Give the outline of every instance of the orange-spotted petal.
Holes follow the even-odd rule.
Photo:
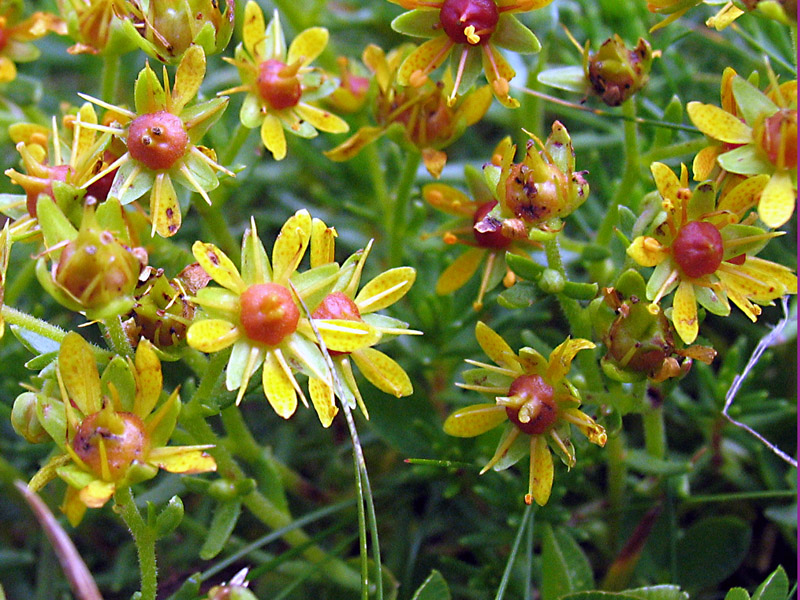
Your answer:
[[[552,455],[547,444],[545,437],[540,435],[532,435],[530,445],[529,490],[525,497],[525,503],[530,504],[534,501],[541,506],[546,504],[551,494],[554,471]]]
[[[243,293],[247,287],[242,279],[238,270],[231,260],[218,248],[214,244],[197,241],[192,245],[192,251],[193,255],[205,272],[216,282],[227,289],[238,294]]]
[[[206,62],[205,53],[200,45],[191,45],[185,52],[177,69],[171,97],[168,101],[168,110],[177,115],[181,113],[186,104],[192,100],[197,93],[204,78],[206,69]]]
[[[231,322],[221,319],[207,319],[194,322],[190,327],[187,333],[187,343],[193,348],[200,351],[210,353],[219,351],[230,346],[238,340],[241,336],[239,329]]]
[[[101,409],[101,392],[100,379],[94,357],[88,343],[78,334],[70,331],[64,338],[59,351],[58,366],[60,372],[70,399],[75,403],[84,416],[96,413]]]
[[[475,335],[478,342],[485,354],[490,358],[498,365],[516,372],[520,371],[519,360],[513,351],[503,338],[482,321],[478,321],[475,330]]]
[[[755,206],[759,198],[771,178],[766,174],[762,174],[749,177],[740,182],[728,192],[724,194],[718,204],[717,209],[720,211],[729,211],[740,217],[743,216],[746,211]]]
[[[401,65],[396,75],[397,81],[400,85],[412,85],[416,87],[421,86],[425,81],[428,75],[442,64],[450,53],[454,43],[446,34],[443,33],[425,42],[408,55]]]
[[[310,265],[312,268],[334,262],[335,241],[337,234],[335,229],[326,225],[322,220],[315,218],[312,221],[312,226],[310,246]]]
[[[307,210],[303,209],[298,211],[285,222],[273,246],[272,256],[273,280],[278,283],[284,285],[297,268],[305,253],[311,239],[312,225],[312,218]]]
[[[144,337],[137,346],[134,363],[135,367],[136,392],[134,404],[134,413],[143,419],[151,413],[155,406],[162,391],[163,383],[161,364],[154,350],[152,343]]]
[[[456,258],[440,275],[437,281],[435,292],[440,295],[445,295],[461,288],[470,280],[478,269],[486,254],[486,250],[482,248],[470,248]]]
[[[422,190],[422,195],[425,201],[438,210],[451,215],[472,218],[479,205],[465,194],[461,191],[448,185],[440,183],[432,183],[424,186]]]
[[[301,32],[292,42],[289,46],[286,63],[292,65],[300,60],[302,66],[307,66],[323,52],[328,42],[329,34],[327,29],[320,27],[312,27]]]
[[[659,162],[655,162],[651,164],[650,169],[659,192],[662,198],[668,199],[674,202],[677,197],[677,191],[682,187],[681,182],[669,166]]]
[[[447,434],[457,437],[474,437],[486,432],[501,424],[508,418],[505,407],[492,403],[485,403],[466,407],[458,410],[449,416],[446,420],[443,427]]]
[[[263,12],[259,5],[253,0],[249,0],[245,8],[245,13],[242,32],[244,47],[257,62],[264,60],[266,52],[265,25]]]
[[[180,229],[182,218],[177,195],[168,172],[159,172],[155,178],[150,198],[150,212],[153,223],[151,232],[156,232],[163,237],[169,237],[175,234]]]
[[[366,314],[377,311],[392,305],[405,295],[413,284],[416,277],[416,271],[411,267],[398,267],[389,270],[377,276],[364,285],[354,301],[361,313]]]
[[[595,344],[587,339],[577,338],[572,339],[568,338],[552,351],[548,360],[547,379],[552,383],[562,380],[570,370],[571,363],[577,353],[584,349],[591,349],[595,348]]]
[[[328,428],[331,424],[333,419],[338,412],[338,409],[335,403],[333,390],[323,381],[315,378],[311,378],[308,383],[312,403],[323,427]]]
[[[704,147],[695,157],[692,166],[694,181],[703,181],[708,179],[710,174],[716,165],[717,158],[721,152],[723,146],[715,145]]]
[[[735,116],[714,105],[697,102],[688,102],[687,107],[687,112],[694,125],[698,127],[702,132],[712,138],[723,142],[745,144],[752,141],[753,133],[752,128]]]
[[[214,458],[204,451],[214,447],[213,445],[202,445],[198,446],[185,446],[163,447],[156,448],[150,451],[146,462],[172,473],[193,474],[216,471],[217,466]]]
[[[271,406],[280,417],[288,419],[295,413],[297,406],[297,396],[293,377],[280,362],[275,351],[269,351],[266,356],[262,372],[262,381],[264,392]]]
[[[330,133],[343,133],[349,131],[349,125],[341,118],[326,110],[301,102],[295,107],[294,111],[301,119],[306,121],[317,129]]]
[[[79,497],[81,502],[88,507],[93,508],[99,508],[105,505],[107,501],[111,498],[114,493],[116,488],[115,483],[104,481],[99,479],[95,479],[85,487],[79,491]]]
[[[272,114],[267,114],[265,117],[260,129],[260,134],[263,145],[271,152],[275,160],[281,160],[285,157],[287,152],[286,139],[280,119]]]
[[[399,398],[410,395],[413,391],[413,387],[409,377],[398,363],[383,353],[372,348],[363,348],[352,353],[352,358],[366,379],[381,391]]]
[[[791,217],[794,212],[796,201],[796,191],[788,170],[779,170],[774,173],[762,193],[758,208],[759,217],[768,227],[775,228],[784,225]]]
[[[696,298],[693,284],[688,281],[681,281],[676,291],[673,301],[673,308],[672,319],[677,332],[683,341],[687,344],[691,344],[696,340],[699,329]]]

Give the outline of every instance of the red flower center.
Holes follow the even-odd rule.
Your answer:
[[[278,344],[287,336],[295,332],[299,319],[300,313],[289,290],[284,286],[273,283],[251,285],[240,297],[240,320],[247,336],[252,340],[273,346]]]
[[[714,273],[719,267],[723,259],[724,249],[722,237],[716,227],[710,223],[702,221],[691,221],[681,228],[673,243],[672,249],[674,258],[681,269],[687,276],[695,278]]]
[[[326,296],[322,302],[315,310],[312,314],[313,319],[339,319],[357,321],[361,321],[361,314],[355,302],[342,292],[335,292]],[[347,352],[333,351],[328,352],[333,356],[348,354]]]
[[[130,125],[127,141],[128,150],[132,158],[140,162],[150,169],[155,170],[166,170],[171,168],[178,159],[185,155],[189,142],[189,138],[182,120],[177,116],[166,111],[160,111],[142,115],[133,120]]]
[[[104,454],[111,482],[123,478],[134,461],[142,459],[147,450],[149,440],[144,423],[136,414],[123,412],[115,414],[122,426],[121,431],[115,433],[110,427],[97,423],[102,412],[97,412],[83,419],[72,443],[73,449],[83,462],[99,477],[103,477],[103,456]],[[101,451],[101,441],[105,451]]]
[[[542,434],[550,429],[556,421],[558,414],[558,410],[553,398],[554,392],[552,387],[545,382],[540,375],[523,375],[514,380],[510,387],[508,397],[523,397],[524,403],[519,407],[506,407],[507,416],[512,423],[523,432],[530,435]],[[524,407],[530,419],[526,422],[522,422],[519,417]]]
[[[495,29],[499,19],[499,13],[494,0],[444,0],[440,13],[440,22],[444,30],[453,42],[461,44],[471,44],[486,43]]]
[[[764,119],[762,123],[756,127],[755,135],[756,143],[766,155],[771,163],[779,168],[792,167],[797,164],[797,109],[783,109]]]
[[[282,62],[274,59],[270,59],[259,64],[259,72],[256,83],[258,90],[262,97],[275,110],[290,108],[297,105],[302,95],[302,88],[297,73],[300,66],[289,66]]]
[[[473,233],[478,246],[485,248],[501,249],[506,247],[511,243],[511,239],[505,237],[502,233],[502,224],[498,221],[491,230],[481,232],[473,227]],[[476,210],[473,219],[473,226],[479,222],[497,205],[497,201],[492,200],[483,204]]]

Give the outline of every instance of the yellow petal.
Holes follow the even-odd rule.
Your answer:
[[[242,37],[245,48],[257,62],[261,62],[265,55],[265,33],[266,29],[263,12],[259,5],[254,0],[249,0],[245,8],[245,15],[243,24]]]
[[[94,143],[96,135],[95,130],[85,127],[78,127],[76,122],[76,133],[77,137],[73,143],[72,165],[77,163],[79,157],[84,157]],[[82,124],[87,124],[92,125],[97,124],[97,116],[92,104],[87,102],[82,105],[78,112],[78,118]]]
[[[717,275],[724,285],[728,299],[741,309],[751,321],[755,322],[761,313],[760,307],[752,303],[748,298],[749,290],[746,285],[743,286],[740,278],[732,274],[719,270]]]
[[[301,61],[302,66],[307,66],[322,53],[328,42],[329,34],[327,29],[320,27],[312,27],[301,32],[293,41],[289,46],[286,63],[292,66],[297,60]]]
[[[264,392],[271,406],[280,417],[287,419],[293,415],[297,407],[297,395],[293,383],[293,377],[287,373],[281,365],[274,351],[268,351],[264,362],[262,374],[262,381]]]
[[[675,202],[677,197],[677,191],[682,187],[680,181],[670,167],[662,163],[655,162],[650,165],[650,169],[659,192],[662,198]]]
[[[196,241],[192,247],[192,251],[193,255],[205,272],[215,281],[219,284],[235,293],[240,294],[245,291],[246,286],[241,277],[238,270],[231,260],[218,248],[213,244]]]
[[[745,144],[752,141],[753,134],[752,129],[738,118],[716,106],[697,102],[688,102],[687,111],[692,122],[705,134],[712,138],[723,142]]]
[[[631,245],[626,250],[627,254],[636,261],[640,266],[651,267],[658,265],[669,256],[669,252],[668,248],[664,248],[655,238],[641,236],[634,239]]]
[[[144,337],[137,346],[135,357],[135,369],[136,393],[134,407],[134,413],[143,419],[151,413],[157,402],[161,393],[163,385],[163,380],[160,360],[155,353],[152,344]]]
[[[440,177],[447,160],[447,156],[445,152],[431,148],[424,148],[422,151],[422,157],[423,163],[430,175],[437,179]]]
[[[147,458],[148,463],[172,473],[193,474],[217,471],[215,458],[203,451],[214,447],[209,445],[203,446],[184,446],[162,447],[156,448],[150,451]]]
[[[377,311],[392,305],[405,295],[413,284],[416,277],[416,271],[411,267],[397,267],[389,270],[375,277],[366,284],[357,295],[354,301],[361,313],[365,314]]]
[[[786,293],[793,294],[797,294],[797,276],[788,268],[782,265],[756,257],[748,257],[744,265],[754,272],[760,273],[762,279],[766,281],[775,280],[786,288]]]
[[[769,175],[763,174],[749,177],[740,182],[721,198],[717,207],[720,211],[724,210],[729,211],[741,217],[746,211],[755,206],[759,198],[770,179]]]
[[[340,319],[329,319],[319,320],[315,319],[314,321],[321,336],[327,348],[332,351],[343,352],[350,352],[373,345],[380,340],[381,332],[364,322]]]
[[[572,339],[568,338],[554,349],[549,358],[547,373],[547,379],[552,383],[562,380],[570,370],[572,360],[579,351],[585,349],[591,349],[595,348],[595,344],[588,340],[580,338]]]
[[[790,219],[794,211],[796,202],[796,192],[788,170],[782,170],[774,173],[762,193],[758,208],[758,213],[761,220],[770,228],[780,227]]]
[[[488,357],[492,359],[497,365],[507,368],[516,372],[519,371],[519,361],[513,351],[503,338],[482,321],[478,321],[476,325],[475,332],[476,339],[481,347]]]
[[[64,499],[60,507],[61,511],[66,515],[70,524],[75,528],[80,523],[86,511],[87,507],[80,499],[80,491],[74,488],[68,486],[65,495]]]
[[[383,353],[371,348],[363,348],[353,353],[352,358],[366,379],[381,391],[399,398],[413,393],[413,386],[407,374],[398,363]]]
[[[346,121],[326,110],[304,103],[300,103],[295,107],[294,111],[298,116],[309,123],[314,127],[319,130],[331,133],[343,133],[349,131],[349,126]]]
[[[17,72],[15,64],[9,58],[4,56],[0,56],[0,83],[3,83],[12,81],[16,78]]]
[[[338,412],[338,408],[335,403],[333,391],[324,381],[314,378],[309,380],[308,384],[312,402],[323,427],[329,427],[333,419]]]
[[[396,75],[397,83],[404,86],[409,85],[420,86],[425,82],[427,75],[440,66],[450,53],[454,43],[446,34],[442,34],[425,42],[408,55],[401,65]]]
[[[727,263],[721,264],[720,269],[724,274],[721,278],[724,282],[727,289],[732,289],[751,300],[763,302],[768,302],[785,294],[787,290],[781,280],[767,272],[762,265],[754,265],[751,258],[742,265],[738,266]]]
[[[231,345],[241,337],[239,330],[234,324],[222,319],[205,319],[193,323],[190,327],[187,333],[187,342],[189,346],[197,350],[210,353],[219,351]]]
[[[541,506],[545,505],[549,499],[551,493],[553,480],[554,471],[552,455],[548,447],[546,439],[540,435],[532,435],[531,440],[529,482],[529,491],[525,498],[525,503],[530,504],[534,501]]]
[[[88,343],[78,334],[70,331],[65,337],[59,350],[58,367],[69,397],[77,406],[84,416],[88,416],[97,412],[101,409],[101,394],[100,379],[94,357]]]
[[[174,84],[169,104],[169,112],[177,115],[181,113],[185,105],[195,97],[205,76],[206,66],[206,60],[204,50],[198,45],[191,45],[184,54],[176,71]]]
[[[569,408],[563,410],[561,414],[571,423],[577,426],[582,433],[593,443],[601,447],[605,446],[607,439],[607,434],[604,428],[583,412],[576,408]]]
[[[458,410],[447,418],[443,426],[445,433],[457,437],[475,437],[492,429],[502,423],[508,418],[505,407],[492,403],[486,403],[466,407]]]
[[[331,160],[338,162],[346,161],[354,157],[367,145],[371,143],[383,135],[386,131],[385,127],[363,126],[355,134],[336,147],[328,151],[322,153]]]
[[[308,210],[302,209],[296,213],[285,222],[273,246],[272,256],[273,276],[273,281],[284,285],[297,268],[309,244],[312,231],[312,219]]]
[[[437,281],[435,292],[440,295],[445,295],[461,288],[472,278],[486,255],[487,251],[482,248],[471,248],[456,258],[440,275]]]
[[[688,281],[681,281],[678,287],[673,300],[673,308],[672,319],[677,332],[683,341],[687,344],[691,344],[696,340],[699,329],[697,314],[697,306],[693,284]]]
[[[275,115],[267,114],[261,126],[260,133],[262,142],[267,149],[272,153],[275,160],[282,160],[286,155],[287,150],[286,145],[286,140],[281,122]]]
[[[312,227],[310,247],[310,265],[312,268],[334,262],[335,241],[337,234],[335,229],[326,225],[322,220],[315,218],[312,221]]]
[[[115,491],[115,484],[112,482],[108,482],[96,479],[80,490],[79,495],[80,501],[88,507],[93,508],[101,508],[111,497]]]
[[[162,171],[156,175],[150,198],[150,214],[153,221],[153,230],[163,237],[169,237],[177,233],[181,225],[181,212],[177,196],[168,173]]]
[[[718,145],[704,147],[695,157],[692,165],[694,181],[703,181],[709,178],[709,175],[716,165],[716,161],[722,147]]]
[[[478,207],[478,203],[469,198],[466,194],[451,186],[439,183],[432,183],[424,186],[422,190],[423,199],[436,209],[451,215],[472,218]]]

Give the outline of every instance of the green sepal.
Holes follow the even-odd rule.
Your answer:
[[[719,230],[724,242],[728,242],[747,237],[756,237],[760,238],[747,243],[738,245],[726,249],[722,260],[727,260],[743,254],[750,256],[755,256],[766,246],[771,238],[765,236],[765,231],[758,227],[739,224],[730,224]]]
[[[65,241],[72,241],[77,237],[78,231],[76,228],[59,208],[51,197],[42,193],[37,200],[37,216],[43,236],[46,248],[50,248]]]
[[[464,168],[464,176],[470,193],[475,200],[482,203],[490,202],[495,199],[491,190],[487,185],[483,173],[471,164],[467,164]]]
[[[187,169],[199,187],[207,192],[216,188],[219,184],[219,180],[215,172],[209,164],[198,156],[193,154],[189,154],[183,159],[183,164]],[[196,191],[195,185],[179,168],[171,173],[172,180],[178,183],[190,191]]]
[[[684,112],[683,105],[680,99],[677,95],[673,95],[666,107],[665,107],[661,121],[666,123],[681,124],[683,121],[683,116]],[[671,143],[675,135],[675,130],[667,127],[658,127],[656,131],[651,148],[661,148]]]
[[[396,32],[414,37],[427,38],[431,38],[436,37],[437,32],[441,29],[439,11],[414,9],[401,14],[391,21],[390,27]]]
[[[136,389],[135,381],[128,364],[126,360],[119,356],[115,356],[106,367],[101,377],[101,388],[105,396],[112,397],[109,384],[113,384],[119,397],[121,407],[118,409],[123,412],[133,412]]]
[[[327,295],[333,291],[334,287],[339,280],[339,273],[340,269],[336,263],[328,263],[303,272],[296,272],[289,278],[299,294],[312,312],[324,299]]]
[[[623,383],[632,383],[644,380],[646,377],[646,373],[626,369],[620,366],[613,358],[607,357],[603,357],[600,362],[604,374],[611,379]]]
[[[82,219],[83,211],[82,199],[87,191],[64,182],[55,180],[51,182],[52,188],[53,196],[57,205],[69,219],[72,224],[79,228]]]
[[[118,199],[114,198],[109,198],[97,207],[95,212],[97,223],[103,229],[111,232],[117,240],[126,244],[130,245],[131,241],[123,210]]]
[[[140,115],[156,112],[160,110],[164,110],[166,105],[166,97],[165,92],[156,74],[150,67],[148,63],[140,72],[136,80],[134,90],[134,96],[135,112]]]
[[[243,126],[249,129],[253,129],[259,127],[264,119],[264,117],[261,111],[261,102],[256,94],[248,93],[246,95],[239,112],[239,118]]]
[[[582,67],[578,66],[563,66],[546,69],[538,73],[537,80],[541,83],[551,87],[585,95],[589,94],[591,87]]]
[[[297,366],[301,372],[308,376],[323,380],[329,382],[329,372],[323,356],[318,346],[312,341],[297,333],[288,336],[282,344],[288,347],[292,351],[290,352],[298,361]]]
[[[143,168],[136,160],[128,160],[121,165],[117,171],[108,194],[109,198],[117,198],[121,205],[126,205],[136,200],[152,189],[155,178],[155,173],[147,168]],[[120,198],[119,191],[132,172],[138,168],[139,172]]]
[[[492,190],[496,200],[497,198],[497,189],[501,179],[502,173],[501,168],[496,165],[490,163],[483,166],[483,172],[486,183],[490,190]]]
[[[712,181],[704,181],[697,186],[689,200],[687,210],[688,219],[691,221],[699,220],[702,216],[713,212],[716,207],[716,187]]]
[[[200,141],[205,134],[210,128],[222,115],[229,101],[229,97],[224,96],[213,98],[207,101],[187,107],[181,112],[180,117],[185,125],[191,141],[195,144]]]
[[[240,310],[240,301],[238,295],[224,288],[211,287],[207,287],[197,291],[195,298],[196,303],[202,307],[208,317],[223,318],[234,321],[238,319],[238,315]]]
[[[247,340],[239,340],[233,346],[229,360],[226,369],[226,388],[230,391],[239,389],[243,383],[244,372],[248,359],[251,347]],[[261,360],[256,362],[254,366],[254,370],[260,366],[263,361],[263,355]]]
[[[74,463],[71,463],[57,468],[56,471],[59,477],[72,487],[77,489],[81,489],[87,486],[92,482],[98,479],[95,475],[84,470]]]
[[[704,308],[714,314],[721,316],[727,316],[731,313],[731,308],[724,290],[722,290],[718,293],[711,289],[703,286],[694,286],[696,301]]]
[[[246,231],[242,241],[241,260],[241,276],[243,280],[248,286],[253,284],[270,282],[272,279],[272,271],[269,259],[263,244],[257,234],[257,230],[251,225]]]
[[[465,382],[470,385],[503,388],[508,388],[511,384],[513,380],[511,377],[482,368],[476,368],[463,371],[461,375]],[[484,394],[493,399],[498,395],[496,394]]]
[[[57,445],[63,450],[66,444],[67,428],[65,409],[63,403],[59,400],[48,397],[43,394],[36,394],[36,413],[40,424]]]
[[[27,369],[35,371],[40,371],[57,358],[58,352],[53,352],[45,353],[35,357],[26,362],[24,365]]]
[[[664,260],[655,267],[646,287],[646,297],[650,300],[654,299],[659,290],[669,277],[674,267],[671,260]],[[668,286],[663,295],[664,297],[677,287],[679,281],[675,280]]]
[[[491,42],[498,46],[519,54],[531,54],[538,53],[541,49],[541,44],[537,37],[529,28],[524,25],[512,14],[506,12],[500,15],[495,31],[492,35]]]
[[[151,446],[155,448],[167,445],[175,429],[182,406],[180,399],[177,393],[172,393],[165,403],[160,406],[152,414],[148,416],[145,422],[148,428],[150,434]],[[150,432],[151,423],[156,423],[156,424]]]
[[[503,456],[492,468],[495,471],[502,471],[507,469],[517,463],[525,456],[530,454],[530,446],[531,436],[520,433]],[[498,448],[506,440],[508,436],[517,431],[515,426],[508,422],[498,445]]]
[[[14,220],[20,219],[28,214],[27,207],[27,198],[25,194],[16,194],[4,193],[0,195],[0,213],[5,215]]]
[[[754,127],[759,118],[772,115],[778,111],[779,107],[762,92],[753,85],[738,75],[735,75],[731,82],[731,89],[739,110],[748,126]]]
[[[467,92],[473,85],[483,70],[482,57],[482,53],[470,47],[468,48],[461,77],[458,88],[455,95],[461,95]],[[449,63],[449,71],[452,73],[457,73],[462,54],[459,50],[450,54]]]
[[[749,144],[734,149],[718,156],[717,161],[722,168],[732,173],[748,175],[765,174],[770,174],[774,172],[775,167],[759,154],[756,149],[754,144]]]

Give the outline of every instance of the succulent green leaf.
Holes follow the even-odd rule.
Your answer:
[[[200,550],[199,555],[203,560],[209,560],[218,555],[225,545],[232,532],[241,513],[241,500],[233,500],[219,503],[214,513],[207,536]]]

